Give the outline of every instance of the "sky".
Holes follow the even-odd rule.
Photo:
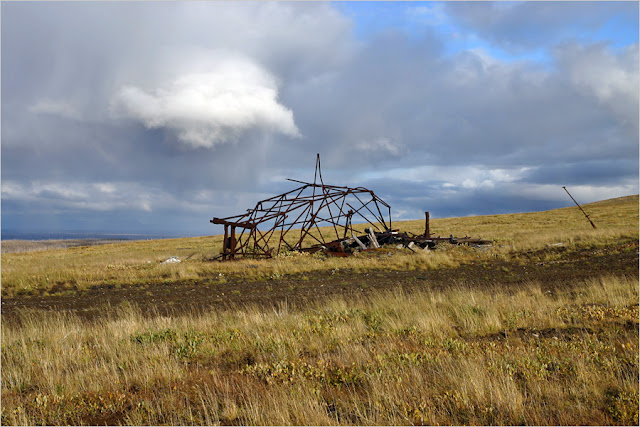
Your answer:
[[[325,184],[369,188],[392,207],[392,220],[419,219],[429,210],[432,218],[537,211],[574,205],[561,187],[565,185],[580,204],[639,193],[639,2],[190,2],[1,2],[1,232],[45,233],[78,232],[210,235],[222,232],[208,220],[243,213],[259,200],[293,189],[296,185],[285,178],[313,181],[316,153],[320,153]]]

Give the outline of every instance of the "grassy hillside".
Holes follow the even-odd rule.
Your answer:
[[[599,227],[594,231],[576,207],[536,213],[433,220],[434,233],[477,236],[496,240],[491,250],[445,245],[431,252],[384,251],[343,258],[288,254],[277,259],[223,263],[206,261],[218,252],[221,237],[132,242],[2,255],[3,324],[1,330],[1,394],[0,422],[4,425],[290,425],[638,425],[639,376],[638,329],[638,195],[584,206]],[[166,292],[227,292],[230,301],[239,282],[247,293],[256,288],[260,299],[282,282],[286,292],[265,304],[211,305],[199,310],[188,305],[162,315],[154,301]],[[54,310],[53,300],[82,301],[85,294],[100,301],[99,315],[87,320],[79,304],[75,312]],[[287,298],[302,289],[292,282],[305,279],[304,272],[314,272],[312,300],[298,304]],[[126,301],[112,307],[105,304],[106,296],[141,283],[149,284],[125,289],[125,294],[142,296],[139,307]],[[33,303],[7,321],[4,309],[7,300]],[[422,220],[395,224],[402,229],[422,233]],[[316,286],[329,286],[331,281],[340,291],[320,297]],[[172,255],[183,258],[180,264],[160,264]],[[391,287],[375,287],[375,282],[390,279]],[[486,276],[481,283],[472,281],[478,275]]]
[[[208,261],[219,254],[223,242],[220,236],[127,242],[22,253],[2,253],[2,296],[37,294],[56,294],[81,291],[94,286],[124,286],[136,284],[171,283],[177,281],[197,281],[209,278],[233,275],[253,279],[260,279],[294,273],[343,268],[357,269],[362,271],[376,269],[414,269],[423,270],[457,265],[470,259],[504,257],[518,252],[539,250],[549,244],[562,243],[568,248],[605,244],[626,239],[638,240],[638,195],[589,204],[584,207],[598,227],[594,231],[577,207],[530,213],[437,219],[431,221],[431,234],[480,237],[495,240],[492,249],[483,253],[441,245],[440,249],[427,253],[414,254],[408,251],[396,251],[394,256],[381,258],[365,256],[327,259],[323,256],[282,256],[274,260],[245,260],[229,263]],[[424,220],[393,223],[394,228],[419,234],[424,233]],[[178,256],[183,262],[175,264],[161,264],[172,256]]]

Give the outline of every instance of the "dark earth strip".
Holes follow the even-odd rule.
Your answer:
[[[202,310],[226,309],[250,305],[280,307],[284,304],[292,307],[338,295],[350,296],[367,295],[374,291],[402,288],[404,292],[442,290],[455,286],[485,289],[515,290],[532,282],[540,283],[543,291],[552,294],[557,291],[570,289],[588,279],[608,275],[622,275],[638,277],[638,240],[604,247],[570,250],[563,248],[548,248],[543,251],[514,254],[511,261],[500,259],[476,261],[453,268],[441,268],[433,270],[401,271],[378,270],[358,273],[347,269],[310,272],[269,280],[249,280],[239,277],[227,277],[225,283],[220,283],[215,279],[143,286],[98,287],[85,291],[62,295],[44,296],[23,296],[1,299],[2,322],[11,322],[19,319],[21,311],[46,310],[70,311],[87,320],[99,318],[126,304],[138,306],[144,313],[177,314]],[[550,254],[556,255],[554,261],[543,261]]]

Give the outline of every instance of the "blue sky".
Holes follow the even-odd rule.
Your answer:
[[[394,220],[421,218],[426,210],[439,217],[543,210],[572,205],[561,186],[566,185],[581,203],[638,193],[638,2],[90,2],[2,2],[2,232],[77,232],[218,234],[208,219],[242,213],[258,200],[292,189],[286,178],[312,180],[316,152],[321,154],[325,183],[369,187],[391,205]]]
[[[391,31],[400,31],[414,38],[420,38],[426,32],[435,32],[443,39],[447,54],[453,54],[470,49],[484,49],[494,57],[507,61],[528,60],[549,61],[544,40],[539,46],[520,52],[508,51],[479,34],[472,28],[467,28],[447,13],[445,2],[362,2],[335,2],[334,5],[343,13],[353,19],[353,33],[356,38],[365,42],[380,33]],[[557,37],[557,40],[572,39],[585,43],[590,43],[607,40],[616,48],[624,47],[637,42],[639,37],[637,13],[633,13],[633,5],[629,4],[612,13],[606,14],[604,19],[592,19],[584,18],[575,22],[566,21],[552,32],[552,37]],[[594,4],[574,6],[576,8],[609,9],[613,7],[605,2],[591,2]],[[509,9],[518,6],[520,2],[504,2],[496,2],[493,7],[497,9]],[[549,37],[536,30],[526,33],[534,44],[537,39]],[[455,4],[447,7],[456,7]]]

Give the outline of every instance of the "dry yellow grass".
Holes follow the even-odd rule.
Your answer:
[[[531,213],[436,219],[431,221],[432,234],[480,237],[495,240],[491,250],[480,253],[462,247],[452,248],[445,244],[441,245],[441,249],[416,255],[408,251],[399,251],[392,257],[358,257],[326,259],[320,256],[283,256],[269,260],[242,260],[230,263],[208,261],[219,254],[222,243],[221,236],[127,242],[24,253],[2,253],[2,296],[30,294],[75,292],[92,286],[161,283],[180,281],[193,281],[225,275],[238,275],[249,279],[338,268],[349,268],[361,271],[377,269],[428,269],[451,266],[480,257],[492,258],[527,251],[539,250],[550,244],[561,243],[570,249],[583,246],[605,245],[615,241],[638,239],[638,195],[584,205],[598,227],[594,231],[576,207]],[[419,234],[424,233],[424,220],[393,223],[394,228]],[[180,257],[183,262],[176,264],[161,264],[172,256]]]
[[[512,424],[573,425],[638,424],[638,278],[615,275],[594,278],[551,293],[533,278],[528,285],[479,290],[457,285],[438,291],[427,288],[406,294],[401,288],[358,297],[336,297],[297,308],[284,302],[271,309],[256,306],[176,315],[145,315],[136,307],[126,304],[90,323],[66,312],[23,311],[19,322],[3,323],[1,331],[2,397],[0,420],[3,425],[76,424],[183,425],[187,424],[304,425]],[[2,295],[35,292],[69,292],[95,285],[153,283],[235,275],[249,278],[342,268],[358,270],[385,269],[416,270],[442,268],[470,260],[497,259],[518,263],[523,252],[535,252],[543,260],[547,244],[563,243],[567,252],[638,239],[638,196],[584,206],[599,228],[593,231],[577,208],[526,214],[432,220],[432,232],[496,239],[490,252],[446,245],[438,250],[416,254],[404,251],[384,257],[362,255],[343,259],[289,254],[270,260],[246,260],[230,263],[205,261],[218,253],[222,237],[145,241],[2,255]],[[420,234],[423,220],[393,225]],[[183,258],[180,264],[160,264],[172,255]]]
[[[2,424],[90,424],[177,425],[192,424],[299,425],[514,424],[569,425],[638,424],[638,277],[606,276],[583,283],[566,293],[546,294],[535,281],[515,293],[500,288],[482,291],[457,287],[446,291],[405,294],[401,289],[353,299],[338,297],[324,303],[300,309],[284,305],[272,310],[249,307],[239,310],[184,315],[143,317],[135,307],[125,306],[115,315],[90,324],[66,313],[25,313],[20,324],[2,325]]]

